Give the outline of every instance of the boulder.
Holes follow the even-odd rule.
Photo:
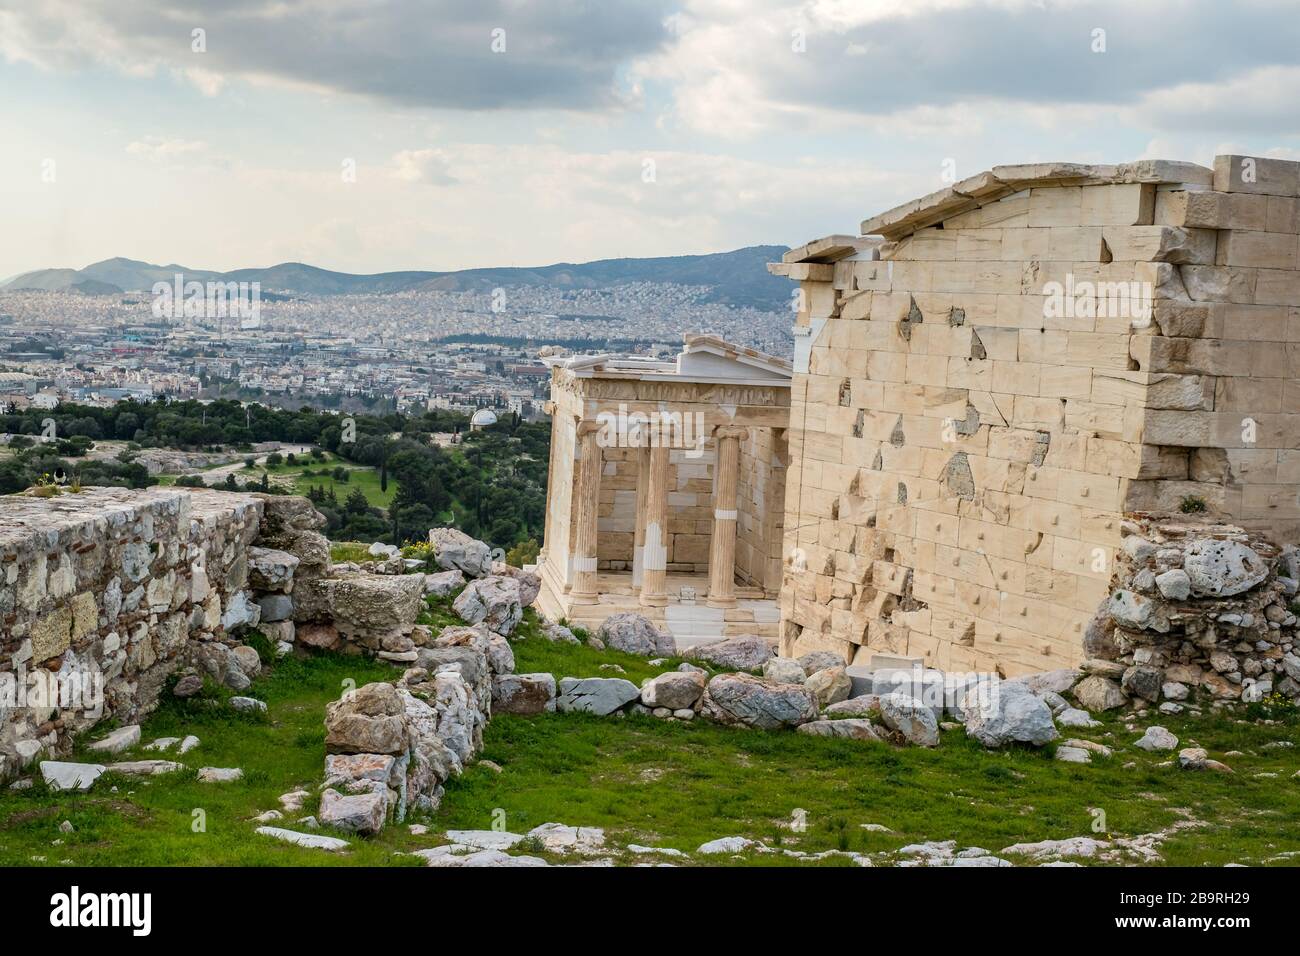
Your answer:
[[[804,686],[813,693],[821,708],[848,699],[852,688],[852,682],[841,665],[818,670],[806,678]]]
[[[880,697],[879,702],[881,718],[886,727],[895,732],[912,744],[929,747],[937,746],[939,742],[938,725],[932,709],[920,701],[901,693],[891,693]]]
[[[590,827],[573,827],[558,823],[544,823],[528,831],[527,837],[539,841],[546,851],[561,853],[573,852],[587,854],[600,852],[604,848],[605,840],[605,833],[603,829]]]
[[[265,702],[259,699],[243,696],[232,696],[227,700],[228,705],[233,709],[239,712],[248,713],[266,713],[268,708]]]
[[[574,711],[605,715],[613,713],[640,697],[640,690],[631,682],[621,678],[561,678],[555,708],[561,712]]]
[[[247,551],[248,560],[249,582],[255,590],[269,592],[288,592],[292,587],[295,572],[300,562],[299,557],[278,549],[259,547],[249,547]]]
[[[1011,743],[1025,743],[1040,746],[1058,737],[1050,708],[1024,685],[1011,682],[1003,682],[989,687],[988,692],[979,694],[978,701],[968,700],[965,710],[965,723],[967,734],[988,748],[998,748]]]
[[[764,729],[798,725],[816,719],[818,714],[817,702],[811,691],[802,685],[783,683],[775,684],[747,674],[719,674],[708,681],[701,709],[701,714],[721,723]]]
[[[370,683],[326,706],[326,753],[403,754],[407,751],[409,742],[404,718],[405,708],[402,697],[392,683]]]
[[[1126,700],[1118,684],[1112,679],[1091,674],[1078,683],[1073,689],[1073,695],[1085,710],[1102,712],[1123,706]]]
[[[327,788],[322,792],[318,817],[320,822],[348,832],[364,835],[376,834],[382,830],[387,813],[387,803],[385,790],[378,787],[373,791],[347,795],[341,794],[331,788]]]
[[[695,672],[669,671],[649,679],[643,683],[640,694],[641,703],[648,707],[665,707],[671,710],[694,709],[702,696],[706,685],[705,675]]]
[[[1166,751],[1176,749],[1179,739],[1165,728],[1153,725],[1147,728],[1142,737],[1135,741],[1134,746],[1149,751]]]
[[[630,612],[622,612],[610,616],[603,621],[595,633],[596,637],[608,647],[628,653],[644,656],[675,656],[677,652],[675,641],[671,634],[658,628],[654,623],[642,615]]]
[[[520,603],[526,607],[531,606],[536,599],[541,590],[541,579],[537,574],[514,567],[503,562],[497,562],[492,565],[492,575],[507,577],[517,582],[519,587]]]
[[[240,590],[229,599],[221,616],[220,621],[222,628],[228,632],[256,625],[260,619],[260,606],[251,599],[249,592]]]
[[[758,670],[776,653],[773,644],[765,639],[757,636],[741,636],[713,643],[695,646],[690,651],[691,656],[719,667],[740,670]]]
[[[462,571],[454,570],[424,575],[424,591],[426,595],[431,595],[442,598],[448,597],[465,585],[466,579]]]
[[[1067,707],[1055,715],[1056,722],[1061,726],[1071,728],[1088,728],[1100,726],[1101,722],[1093,719],[1087,711],[1071,707]]]
[[[825,708],[824,714],[838,716],[864,717],[880,713],[879,696],[872,694],[865,694],[832,704]]]
[[[1112,619],[1122,627],[1134,630],[1150,629],[1162,633],[1168,632],[1170,628],[1169,620],[1162,607],[1157,601],[1131,590],[1119,589],[1114,592],[1109,602],[1109,612]]]
[[[530,715],[555,711],[556,685],[553,675],[549,673],[534,673],[530,674],[500,674],[493,679],[492,706],[494,712]]]
[[[1048,693],[1063,694],[1071,689],[1080,679],[1083,675],[1079,669],[1073,668],[1065,668],[1025,675],[1009,679],[1008,683],[1018,683],[1022,684],[1035,695],[1042,696]]]
[[[798,732],[815,736],[834,737],[871,741],[880,741],[881,737],[870,720],[861,718],[847,718],[849,719],[818,720],[802,724],[797,727]]]
[[[523,617],[518,582],[509,577],[490,576],[474,580],[462,591],[453,604],[453,609],[462,619],[471,624],[485,623],[491,631],[509,637]]]
[[[1269,575],[1269,565],[1255,550],[1237,541],[1200,538],[1189,543],[1184,550],[1184,569],[1189,577],[1191,594],[1196,597],[1227,597],[1245,592],[1263,581]]]
[[[386,634],[395,630],[409,633],[423,607],[423,580],[421,575],[391,575],[352,574],[322,581],[327,593],[331,619],[341,634],[357,636]]]
[[[847,666],[847,662],[841,654],[831,651],[820,650],[807,653],[796,659],[804,672],[805,676],[810,676],[819,671],[827,668]]]
[[[428,540],[434,547],[438,566],[446,570],[458,570],[471,578],[478,578],[492,573],[492,561],[491,550],[486,543],[472,538],[459,530],[451,528],[434,528],[429,531]]]
[[[763,675],[765,679],[778,683],[803,683],[808,675],[803,666],[798,660],[782,657],[772,657],[763,664]]]

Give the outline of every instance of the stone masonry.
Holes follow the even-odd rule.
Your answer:
[[[1077,664],[1097,608],[1107,601],[1125,514],[1195,511],[1292,542],[1300,528],[1300,162],[1220,155],[1213,168],[1156,160],[1113,166],[1054,164],[998,167],[863,222],[860,236],[832,236],[793,250],[771,269],[800,283],[786,497],[782,634],[787,654],[827,647],[863,664],[876,652],[910,655],[945,670],[1000,670],[1008,675]]]
[[[19,768],[42,750],[58,754],[69,746],[70,736],[109,716],[129,724],[152,709],[168,676],[183,664],[196,660],[201,646],[234,644],[238,629],[258,622],[258,608],[249,589],[249,549],[260,523],[264,503],[258,496],[194,490],[96,488],[50,499],[7,495],[0,506],[0,703],[0,777]],[[15,706],[17,693],[30,688],[32,675],[86,680],[102,674],[103,714],[44,698],[35,706]]]

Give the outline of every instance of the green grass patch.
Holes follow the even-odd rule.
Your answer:
[[[691,851],[707,840],[736,835],[807,852],[834,849],[888,854],[907,843],[948,839],[996,852],[1013,843],[1080,836],[1130,836],[1158,831],[1189,817],[1205,825],[1173,835],[1158,850],[1171,865],[1287,864],[1278,854],[1294,850],[1300,795],[1295,749],[1264,746],[1280,739],[1300,745],[1300,723],[1294,714],[1268,725],[1227,713],[1143,720],[1130,732],[1116,716],[1087,731],[1066,731],[1114,747],[1114,757],[1083,766],[1053,761],[1054,747],[985,752],[959,730],[946,732],[935,750],[721,727],[704,721],[670,722],[634,715],[619,718],[557,713],[535,717],[496,716],[487,728],[483,756],[502,767],[500,774],[478,762],[449,784],[440,810],[423,819],[431,833],[418,837],[395,824],[373,839],[348,836],[352,848],[340,855],[294,847],[257,834],[252,816],[279,807],[278,795],[299,787],[315,793],[324,772],[324,707],[351,686],[397,678],[400,669],[364,658],[321,655],[276,661],[246,692],[268,702],[268,714],[244,715],[224,706],[231,691],[209,684],[199,696],[181,702],[165,692],[161,707],[143,724],[143,741],[195,734],[202,744],[183,757],[137,749],[109,760],[160,757],[184,762],[185,770],[163,777],[103,776],[87,794],[51,793],[39,782],[27,791],[0,789],[0,865],[420,865],[406,852],[439,844],[447,828],[490,828],[503,812],[506,829],[519,833],[546,822],[605,827],[618,862],[641,861],[616,849],[632,842]],[[559,676],[610,676],[600,663],[618,663],[634,683],[666,668],[629,655],[548,641],[534,633],[540,624],[530,612],[513,644],[520,671],[548,671]],[[1180,746],[1202,746],[1237,771],[1232,775],[1179,770],[1174,753],[1151,754],[1131,747],[1143,726],[1159,722],[1180,737]],[[241,767],[246,778],[231,784],[199,784],[195,772],[202,766]],[[748,854],[743,858],[675,861],[752,865],[793,864],[785,856]],[[434,600],[425,614],[428,621],[449,621],[448,602]],[[806,811],[806,831],[790,828],[796,810]],[[107,762],[79,745],[73,759]],[[1093,831],[1100,810],[1105,816],[1105,833]],[[57,829],[65,818],[76,828],[70,835]],[[294,828],[298,813],[274,824]],[[867,831],[866,824],[884,825],[890,832]],[[314,795],[300,815],[316,812]]]

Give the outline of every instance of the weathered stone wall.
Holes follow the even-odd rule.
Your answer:
[[[1214,169],[1160,160],[1110,168],[1064,164],[997,168],[863,223],[884,242],[832,237],[796,251],[776,270],[802,282],[800,325],[811,345],[794,381],[785,527],[787,571],[783,592],[783,637],[790,652],[826,647],[865,660],[874,650],[912,655],[943,669],[1024,672],[1078,663],[1089,623],[1107,594],[1125,513],[1176,510],[1192,495],[1220,516],[1293,540],[1300,528],[1300,271],[1300,163],[1220,156]]]
[[[248,586],[248,550],[258,530],[264,503],[258,496],[199,490],[95,488],[51,498],[8,496],[0,500],[0,673],[0,775],[14,771],[41,750],[57,754],[67,748],[71,735],[108,716],[130,723],[153,708],[167,676],[196,657],[200,646],[235,644],[233,634],[259,617]],[[95,713],[32,694],[32,675],[60,675],[68,686],[79,678],[92,696],[94,675],[102,675],[103,712]]]

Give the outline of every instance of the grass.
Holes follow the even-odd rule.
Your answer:
[[[325,655],[278,661],[249,691],[269,703],[268,716],[242,716],[212,703],[227,693],[210,688],[204,702],[166,701],[145,723],[143,740],[195,733],[202,745],[182,758],[142,750],[111,759],[161,756],[184,761],[187,770],[167,777],[103,777],[88,794],[49,793],[40,782],[28,791],[0,790],[0,865],[419,865],[406,851],[436,845],[447,828],[490,828],[503,812],[506,829],[519,833],[545,822],[604,827],[616,849],[632,842],[691,851],[706,840],[736,835],[809,852],[830,849],[888,853],[910,842],[950,839],[996,852],[1011,843],[1096,835],[1092,829],[1096,809],[1104,812],[1109,836],[1156,832],[1190,816],[1206,825],[1172,835],[1160,848],[1163,862],[1176,865],[1284,864],[1277,854],[1296,849],[1295,821],[1300,811],[1300,780],[1294,780],[1297,750],[1262,746],[1280,738],[1300,744],[1300,725],[1294,713],[1270,727],[1229,714],[1147,719],[1132,733],[1114,716],[1089,731],[1065,731],[1115,747],[1116,755],[1083,767],[1052,760],[1053,747],[988,752],[951,730],[935,750],[721,727],[704,721],[670,722],[633,715],[621,718],[559,713],[533,717],[497,715],[487,728],[483,757],[503,768],[499,774],[480,761],[448,784],[441,809],[425,820],[431,832],[418,838],[395,824],[373,839],[348,838],[353,846],[340,855],[299,848],[258,835],[251,817],[278,806],[278,795],[299,787],[314,792],[323,777],[323,708],[347,686],[397,677],[398,669],[361,658]],[[568,676],[610,675],[599,664],[617,662],[634,682],[672,665],[651,666],[642,658],[546,641],[530,613],[514,646],[519,669]],[[1157,722],[1233,767],[1233,775],[1178,770],[1172,754],[1150,754],[1131,747],[1144,725]],[[233,784],[200,784],[194,774],[200,766],[241,766],[245,779]],[[759,865],[793,862],[777,855],[749,854],[738,860],[709,858],[709,863]],[[446,601],[432,601],[424,618],[435,625],[452,617]],[[807,831],[794,833],[788,825],[796,809],[806,810]],[[207,830],[194,833],[195,810],[203,811]],[[57,829],[65,818],[77,829],[66,836]],[[869,832],[864,824],[881,824],[893,832]],[[295,813],[274,825],[294,827]],[[315,812],[314,795],[301,814]],[[619,863],[634,859],[615,850]]]

